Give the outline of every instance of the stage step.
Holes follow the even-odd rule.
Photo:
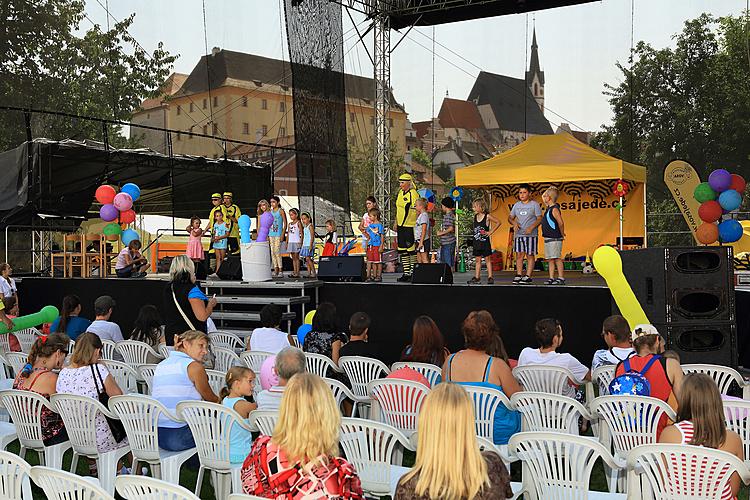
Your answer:
[[[220,304],[241,304],[262,305],[273,304],[287,306],[302,304],[310,303],[310,296],[304,296],[283,297],[279,296],[227,296],[219,297],[217,294],[216,301]]]
[[[215,311],[214,311],[210,314],[212,319],[217,319],[259,322],[260,320],[260,313],[252,312]],[[282,321],[289,321],[296,318],[296,313],[292,312],[284,312],[282,315]],[[221,330],[228,331],[228,328],[220,328]]]

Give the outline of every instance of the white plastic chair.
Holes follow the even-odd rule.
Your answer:
[[[315,374],[323,378],[326,378],[329,370],[340,373],[343,371],[332,361],[332,359],[324,355],[306,352],[305,355],[306,368],[307,372]]]
[[[10,500],[32,500],[32,495],[29,474],[31,467],[27,462],[15,454],[5,451],[0,451],[0,498]]]
[[[417,431],[418,416],[425,398],[429,395],[430,389],[421,383],[409,380],[393,379],[380,379],[371,381],[368,385],[368,391],[372,398],[379,403],[382,420],[408,436]]]
[[[210,471],[216,498],[223,499],[233,491],[241,492],[240,474],[241,464],[231,465],[230,460],[230,429],[236,425],[252,432],[252,428],[245,422],[237,412],[220,404],[200,401],[185,401],[177,404],[177,415],[187,422],[196,443],[200,464],[195,493],[199,494],[202,484],[204,473],[206,469]]]
[[[613,380],[615,375],[616,365],[611,364],[599,366],[593,370],[592,369],[591,381],[586,384],[586,402],[588,406],[596,396],[594,392],[594,385],[596,384],[598,388],[598,396],[602,396],[609,395],[609,383]]]
[[[233,349],[222,347],[213,347],[212,350],[215,356],[215,361],[214,368],[218,371],[227,372],[232,366],[244,366],[244,362],[240,358]],[[255,373],[259,375],[259,370]]]
[[[597,460],[601,458],[605,464],[613,468],[619,467],[608,451],[601,443],[584,437],[552,432],[523,432],[512,435],[508,445],[509,452],[517,457],[525,465],[523,486],[514,498],[521,494],[529,494],[538,499],[550,500],[625,499],[625,494],[604,493],[589,491],[588,487],[592,470]]]
[[[124,361],[135,369],[139,366],[145,364],[158,364],[164,357],[155,350],[152,346],[145,342],[130,340],[126,340],[116,343],[116,351],[121,355]]]
[[[138,393],[138,388],[137,384],[138,378],[138,373],[132,366],[124,362],[109,360],[104,360],[103,363],[107,368],[117,384],[124,393],[129,394],[134,394]]]
[[[116,360],[115,355],[117,350],[115,341],[110,340],[106,339],[102,341],[102,348],[100,358],[102,360]]]
[[[224,348],[232,350],[234,352],[238,349],[244,349],[244,343],[242,339],[234,333],[223,331],[216,331],[208,334],[211,344],[213,348]]]
[[[345,399],[348,399],[355,402],[355,398],[353,394],[346,385],[339,381],[338,380],[322,377],[324,381],[328,384],[332,391],[335,400],[338,407],[341,409],[341,405]],[[354,406],[352,410],[352,418],[356,412],[356,406]]]
[[[255,431],[259,431],[262,435],[272,436],[279,417],[279,413],[278,410],[255,410],[250,413],[248,420],[250,423],[250,427]]]
[[[494,419],[495,412],[500,404],[504,404],[507,408],[511,408],[510,402],[506,395],[501,391],[493,388],[462,385],[470,396],[474,407],[475,419],[475,428],[477,436],[493,441]]]
[[[260,374],[260,369],[264,361],[269,357],[274,356],[274,354],[269,352],[261,351],[245,351],[240,354],[240,358],[242,362],[254,372],[258,375]]]
[[[12,351],[9,344],[9,337],[7,333],[3,333],[5,334],[0,334],[0,353],[4,354],[8,352],[13,352]]]
[[[651,444],[635,447],[629,452],[627,458],[629,491],[635,491],[640,484],[638,475],[645,475],[642,497],[658,500],[687,499],[721,499],[724,487],[730,480],[732,474],[737,472],[745,484],[750,483],[750,472],[740,459],[728,452],[698,446],[667,444]]]
[[[557,432],[578,435],[579,431],[578,421],[581,416],[587,420],[591,420],[591,416],[588,410],[580,403],[572,398],[555,394],[524,391],[514,393],[510,400],[511,407],[522,414],[522,427],[523,431],[546,432]]]
[[[13,371],[13,378],[15,378],[21,371],[26,364],[28,358],[28,354],[21,352],[5,352],[4,357],[7,362],[11,367]]]
[[[216,395],[218,396],[221,390],[226,384],[226,372],[217,370],[206,370],[209,385]]]
[[[119,417],[125,428],[129,443],[133,456],[133,465],[132,470],[139,471],[138,462],[145,462],[150,464],[153,475],[157,478],[173,484],[179,484],[181,466],[192,456],[197,452],[196,448],[180,451],[170,451],[159,448],[158,443],[158,417],[162,415],[179,422],[180,418],[170,413],[164,405],[152,398],[140,395],[111,396],[109,403],[110,410]]]
[[[746,466],[750,467],[750,401],[740,400],[723,400],[725,419],[727,429],[736,432],[742,439]]]
[[[137,370],[138,375],[138,379],[144,381],[146,388],[146,393],[150,395],[152,391],[152,386],[153,378],[157,364],[145,364],[139,366]]]
[[[442,368],[429,363],[407,362],[396,362],[391,365],[391,371],[406,367],[411,368],[423,375],[428,381],[432,389],[441,379]]]
[[[339,359],[338,365],[347,376],[352,385],[352,392],[355,397],[355,402],[360,406],[365,405],[366,412],[362,412],[362,408],[358,408],[358,411],[365,416],[369,415],[369,405],[370,399],[367,384],[373,380],[385,377],[390,373],[390,369],[379,359],[357,356],[344,356]]]
[[[347,459],[356,468],[364,493],[374,496],[393,495],[398,481],[409,469],[402,466],[403,449],[413,449],[408,439],[398,429],[386,424],[358,418],[349,418],[343,417],[341,427],[340,444]]]
[[[709,364],[685,364],[680,366],[685,374],[696,372],[707,374],[713,378],[717,385],[721,394],[727,395],[732,382],[736,382],[743,393],[741,398],[750,400],[750,382],[745,381],[741,374],[733,368],[725,366]]]
[[[73,454],[70,471],[76,473],[79,457],[84,457],[96,460],[100,484],[109,494],[114,495],[114,480],[117,473],[117,465],[119,460],[131,451],[127,444],[113,450],[102,453],[97,450],[96,416],[100,413],[106,417],[117,419],[117,415],[113,414],[97,400],[90,397],[84,396],[58,393],[51,396],[51,403],[56,412],[61,415],[73,449]]]
[[[128,500],[199,500],[199,498],[187,489],[177,484],[173,484],[157,479],[149,477],[129,475],[123,475],[117,477],[115,481],[115,486],[118,494]]]
[[[602,396],[593,400],[590,406],[591,414],[596,418],[604,420],[605,425],[600,428],[600,441],[606,446],[614,450],[614,458],[620,469],[625,466],[627,454],[636,446],[656,443],[658,423],[663,416],[674,421],[676,417],[674,410],[665,402],[659,399],[643,396],[613,395],[615,396]],[[609,488],[613,493],[619,487],[623,486],[619,480],[623,478],[618,469],[611,469],[608,475]]]
[[[48,400],[40,395],[29,391],[17,390],[0,391],[0,401],[10,415],[15,426],[20,444],[19,456],[25,460],[26,449],[38,452],[40,463],[58,469],[62,468],[63,454],[73,446],[69,440],[52,446],[45,446],[42,439],[41,412],[43,407],[54,411]]]
[[[94,481],[89,481],[75,474],[68,472],[44,466],[33,466],[29,474],[31,478],[44,492],[48,500],[114,500],[114,497],[101,487]]]
[[[570,387],[569,380],[575,383],[583,383],[575,378],[571,371],[563,367],[548,365],[526,365],[515,367],[512,372],[513,376],[519,381],[525,391],[540,392],[564,395],[570,391]]]
[[[29,328],[20,330],[13,333],[19,342],[22,352],[28,353],[38,337],[41,333],[37,328]]]
[[[169,346],[165,344],[161,343],[160,343],[158,347],[158,353],[165,359],[169,356],[170,352],[174,351],[174,346]]]

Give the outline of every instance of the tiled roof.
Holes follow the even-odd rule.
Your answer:
[[[449,98],[444,98],[438,117],[440,124],[443,128],[458,128],[470,130],[479,129],[483,128],[481,117],[475,103],[471,101],[466,101]]]

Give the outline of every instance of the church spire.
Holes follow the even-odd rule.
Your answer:
[[[528,71],[526,73],[526,83],[543,114],[544,111],[544,87],[545,81],[544,72],[541,70],[539,60],[538,47],[535,28],[534,26],[533,32],[530,63]]]

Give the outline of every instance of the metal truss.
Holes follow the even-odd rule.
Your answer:
[[[391,151],[390,140],[389,114],[391,101],[390,96],[390,21],[388,15],[380,13],[374,20],[374,63],[375,97],[374,106],[375,110],[374,127],[374,185],[375,197],[382,213],[383,221],[390,225],[391,217],[391,194],[390,190],[391,182],[390,155]]]

